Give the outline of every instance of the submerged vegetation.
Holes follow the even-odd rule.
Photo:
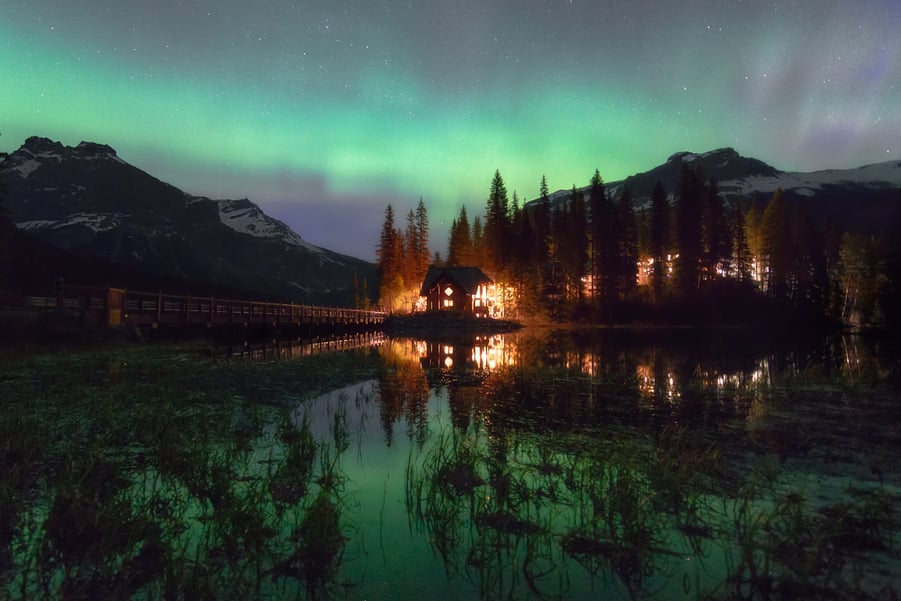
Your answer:
[[[342,462],[347,440],[317,438],[302,413],[295,413],[296,402],[365,373],[366,354],[352,353],[337,357],[307,359],[308,373],[297,373],[289,364],[204,363],[196,352],[140,348],[122,354],[38,357],[19,365],[5,365],[2,381],[4,404],[0,426],[0,576],[4,598],[244,598],[262,595],[295,598],[300,588],[311,598],[323,597],[334,584],[349,526],[341,520],[343,487]]]
[[[221,356],[204,347],[154,347],[33,356],[0,364],[0,597],[15,599],[157,598],[480,598],[889,599],[898,596],[901,580],[897,543],[901,476],[893,459],[898,448],[898,352],[875,340],[851,338],[781,349],[728,339],[698,342],[572,331],[535,338],[524,333],[454,339],[452,344],[392,339],[370,349],[284,360]]]

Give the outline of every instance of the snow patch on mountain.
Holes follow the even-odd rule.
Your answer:
[[[320,253],[324,252],[322,249],[305,241],[284,223],[267,215],[257,206],[247,200],[219,200],[218,204],[220,221],[228,227],[240,233],[257,237],[275,240],[289,245],[301,247],[313,252]]]
[[[37,220],[25,221],[16,223],[17,228],[28,231],[55,230],[69,227],[80,226],[86,227],[97,233],[117,229],[129,215],[118,213],[74,213],[61,220]]]
[[[816,190],[822,190],[824,186],[863,185],[870,188],[893,187],[901,186],[901,163],[890,162],[870,165],[848,170],[826,170],[807,173],[783,172],[773,176],[754,176],[721,182],[720,189],[724,191],[733,191],[740,194],[761,193],[773,193],[776,189],[791,190],[803,196],[813,196]]]
[[[20,176],[24,179],[28,177],[32,173],[42,166],[42,163],[33,158],[24,161],[18,165],[12,168],[12,170],[18,172]]]

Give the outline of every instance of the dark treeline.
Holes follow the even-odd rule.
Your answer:
[[[716,180],[704,176],[699,165],[685,162],[675,190],[665,190],[659,181],[648,205],[637,210],[627,186],[611,193],[596,170],[585,193],[574,185],[565,202],[551,202],[546,178],[541,177],[538,199],[523,207],[514,191],[511,199],[500,172],[494,173],[483,214],[472,214],[464,205],[451,227],[445,265],[477,265],[496,281],[498,297],[508,316],[614,323],[630,322],[673,323],[747,323],[772,319],[817,321],[832,320],[855,325],[898,325],[901,318],[896,307],[901,307],[901,244],[897,236],[874,236],[842,231],[841,226],[818,223],[804,204],[787,202],[780,189],[764,204],[741,198],[729,202],[719,193]],[[404,269],[386,270],[393,247],[409,248],[405,261],[417,268],[405,270],[418,284],[428,264],[427,254],[413,252],[417,240],[427,238],[427,230],[416,230],[421,204],[404,234],[386,219],[380,246],[381,273],[404,273]],[[382,284],[382,302],[398,289],[396,276]],[[901,232],[900,220],[887,228],[887,232]],[[387,232],[394,232],[395,242],[390,242]]]
[[[432,259],[429,249],[428,240],[429,231],[427,210],[421,197],[416,209],[408,212],[404,230],[397,225],[392,205],[387,205],[377,251],[377,262],[380,284],[378,299],[379,305],[392,312],[409,310],[419,296],[419,287]],[[359,297],[358,306],[368,304],[368,295],[364,292]]]

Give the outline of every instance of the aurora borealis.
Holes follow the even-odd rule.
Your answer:
[[[372,260],[385,205],[390,201],[401,216],[423,196],[431,217],[433,249],[443,252],[447,227],[464,202],[471,214],[482,210],[495,168],[521,197],[534,198],[543,173],[553,190],[587,182],[596,167],[608,181],[653,167],[678,150],[705,151],[726,145],[790,171],[841,168],[900,158],[901,135],[901,3],[896,0],[690,0],[678,3],[644,0],[403,0],[248,1],[4,0],[0,9],[0,150],[11,151],[33,134],[72,145],[84,139],[112,145],[123,159],[191,193],[218,198],[248,197],[314,244]]]

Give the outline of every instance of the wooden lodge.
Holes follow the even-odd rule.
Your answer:
[[[481,317],[491,316],[495,302],[491,292],[494,282],[477,267],[439,267],[431,266],[424,278],[420,293],[426,300],[426,309],[429,311],[466,313]]]

